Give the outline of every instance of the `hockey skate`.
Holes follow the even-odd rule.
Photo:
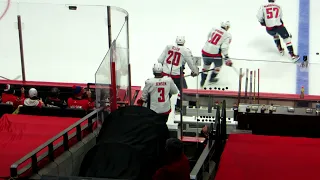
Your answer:
[[[284,56],[284,49],[282,48],[283,49],[278,49],[281,56]]]
[[[220,80],[217,78],[213,78],[209,80],[209,83],[212,84],[216,83]]]
[[[201,79],[200,84],[200,86],[202,89],[206,81],[206,79]]]
[[[290,54],[293,62],[295,63],[299,61],[300,57],[300,56],[294,54]]]
[[[281,56],[285,55],[284,54],[284,48],[283,48],[280,46],[282,45],[278,46],[278,50]]]

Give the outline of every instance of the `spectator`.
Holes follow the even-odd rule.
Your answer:
[[[48,107],[56,107],[63,108],[67,106],[66,102],[61,100],[59,97],[60,93],[60,90],[58,88],[54,87],[55,88],[52,88],[49,95],[45,100],[45,105]]]
[[[31,88],[29,91],[29,98],[24,99],[23,104],[25,106],[33,107],[37,107],[42,108],[40,107],[44,106],[44,104],[40,98],[38,97],[38,93],[36,89],[35,88]]]
[[[95,106],[94,105],[91,101],[91,92],[90,90],[86,91],[81,87],[79,86],[73,86],[73,97],[70,97],[67,102],[69,108],[73,108],[82,109],[86,110],[86,111],[91,109]],[[85,98],[83,98],[84,96],[85,93],[87,97]]]
[[[166,141],[166,147],[168,162],[166,165],[157,170],[152,179],[155,180],[189,180],[190,178],[190,174],[189,176],[190,171],[190,167],[188,159],[184,154],[183,151],[183,144],[179,139],[173,138],[171,138]]]
[[[13,87],[9,84],[7,84],[5,90],[4,88],[4,92],[2,94],[2,98],[1,102],[4,103],[13,105],[14,108],[16,108],[20,105],[21,105],[22,102],[25,97],[25,90],[22,86],[21,91],[21,96],[19,97],[15,95],[15,91]]]
[[[199,136],[205,138],[205,142],[204,140],[203,144],[207,144],[208,139],[209,137],[208,126],[206,125],[202,128],[201,132]]]

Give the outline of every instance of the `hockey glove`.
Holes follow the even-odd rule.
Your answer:
[[[230,60],[226,60],[225,63],[226,65],[231,67],[233,64],[234,63]]]
[[[231,67],[233,63],[232,62],[229,58],[229,56],[227,55],[224,56],[225,63],[226,65]]]
[[[260,22],[261,26],[266,26],[265,21],[261,21],[263,22]]]
[[[198,76],[198,73],[191,72],[191,76],[194,77]]]
[[[139,106],[142,106],[144,102],[142,99],[139,99],[137,102],[138,107]]]

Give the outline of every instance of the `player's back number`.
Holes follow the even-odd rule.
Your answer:
[[[158,88],[159,97],[158,98],[158,102],[165,102],[165,88]]]
[[[167,65],[168,64],[171,64],[175,66],[179,66],[180,63],[181,53],[176,51],[170,50],[168,52],[168,56],[166,60]]]
[[[279,17],[279,13],[280,9],[277,7],[268,7],[270,8],[266,8],[267,19],[278,18]]]
[[[220,40],[222,37],[222,35],[216,32],[214,32],[208,42],[209,42],[214,45],[217,45]]]

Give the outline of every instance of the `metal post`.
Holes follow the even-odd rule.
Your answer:
[[[237,105],[239,106],[241,98],[241,94],[242,84],[242,68],[240,68],[239,79],[239,84],[238,97],[238,101]]]
[[[24,53],[23,42],[22,29],[21,16],[19,15],[17,16],[18,28],[19,39],[20,51],[21,66],[22,74],[22,80],[25,81],[26,81],[25,66],[24,57]]]
[[[107,26],[108,30],[108,38],[109,50],[112,44],[112,39],[111,24],[111,7],[109,6],[107,6],[107,24],[108,28]]]
[[[260,89],[260,69],[258,69],[258,82],[257,93],[258,103],[259,105],[260,95],[259,97]]]
[[[248,93],[247,95],[248,87],[248,83],[249,69],[246,69],[246,73],[245,86],[245,98],[244,96],[245,100],[245,103],[247,103],[247,97]]]
[[[128,66],[128,84],[129,88],[128,86],[129,92],[128,91],[129,98],[129,105],[133,105],[132,92],[131,76],[131,72],[130,55],[130,51],[129,46],[130,48],[129,41],[129,16],[128,13],[126,17],[125,17],[127,32],[127,56],[128,60],[127,58]]]
[[[179,103],[180,109],[180,127],[181,141],[183,137],[183,106],[182,108],[183,104],[183,89],[184,87],[183,80],[185,77],[183,75],[183,69],[184,68],[180,67],[180,76],[181,74],[180,81],[180,105]]]

